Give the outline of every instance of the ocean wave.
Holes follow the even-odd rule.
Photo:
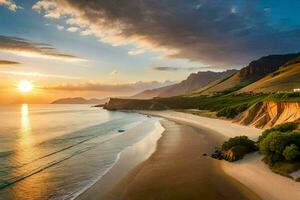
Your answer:
[[[103,124],[97,125],[73,132],[62,138],[56,138],[46,142],[39,144],[39,146],[47,147],[50,145],[54,145],[63,144],[64,147],[40,157],[34,159],[29,162],[22,164],[14,166],[8,166],[4,169],[2,169],[3,172],[11,170],[17,171],[18,176],[8,177],[4,176],[0,177],[0,189],[2,189],[33,175],[71,158],[94,148],[97,146],[109,141],[115,137],[119,136],[127,132],[117,133],[118,128],[120,128],[119,124],[129,123],[133,120],[127,119],[117,119]],[[99,142],[91,142],[90,141],[102,136],[110,136],[104,138]],[[10,152],[9,156],[16,153],[17,152]],[[61,158],[59,159],[55,159],[58,154]],[[47,160],[51,160],[51,161],[44,164]],[[89,134],[87,135],[77,135],[79,134]],[[89,145],[84,143],[90,142]],[[71,144],[67,146],[65,145],[71,143]],[[39,166],[37,167],[31,167],[33,166]],[[76,141],[74,144],[74,140]]]

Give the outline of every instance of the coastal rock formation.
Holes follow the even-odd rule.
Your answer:
[[[253,126],[257,128],[269,128],[274,126],[278,124],[286,123],[287,122],[300,121],[300,103],[298,102],[276,102],[264,101],[266,102],[261,102],[254,105],[248,109],[236,118],[234,121],[243,125],[248,125]]]

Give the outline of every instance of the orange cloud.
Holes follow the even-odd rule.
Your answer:
[[[11,0],[0,0],[0,5],[4,5],[5,6],[10,10],[15,12],[17,9],[21,9],[22,7],[17,5],[16,3]]]

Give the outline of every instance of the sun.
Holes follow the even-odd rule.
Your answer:
[[[26,80],[23,80],[19,82],[18,85],[18,90],[23,93],[27,93],[32,91],[33,87],[32,83],[31,82]]]

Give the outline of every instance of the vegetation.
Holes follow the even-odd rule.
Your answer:
[[[195,96],[179,96],[164,98],[156,98],[148,100],[128,99],[112,99],[111,102],[104,106],[106,108],[111,110],[122,109],[149,110],[165,110],[169,109],[178,110],[190,109],[207,110],[217,113],[217,116],[220,117],[233,118],[244,111],[251,106],[255,104],[266,100],[283,101],[296,101],[300,102],[300,92],[295,92],[293,93],[278,93],[269,95],[261,93],[258,94],[254,93],[249,93],[237,94],[233,93],[224,95],[222,94],[216,94],[212,96],[203,95]]]
[[[272,128],[266,130],[261,133],[263,134],[259,136],[259,140],[257,141],[260,141],[265,138],[271,133],[276,131],[283,132],[289,132],[297,129],[298,125],[298,123],[296,122],[288,122],[286,123],[277,125]]]
[[[285,147],[284,152],[283,150],[283,155],[287,161],[292,161],[296,160],[296,159],[300,154],[299,148],[294,144],[292,144],[290,145]]]
[[[278,125],[270,129],[264,131],[260,137],[257,143],[251,140],[246,136],[239,136],[232,138],[222,144],[221,151],[216,151],[212,156],[219,159],[225,159],[231,161],[239,160],[243,158],[245,154],[258,150],[259,150],[260,154],[264,155],[263,161],[269,165],[270,169],[276,173],[289,177],[289,174],[295,171],[300,169],[300,131],[297,129],[299,124],[295,122],[289,122],[284,124]]]
[[[247,109],[250,106],[247,104],[239,104],[241,105],[237,105],[223,108],[223,109],[218,112],[217,111],[217,116],[220,117],[222,116],[228,118],[232,119],[233,118]]]
[[[255,142],[251,140],[246,136],[239,136],[231,138],[227,141],[222,144],[220,153],[218,150],[213,156],[214,157],[220,159],[224,159],[230,161],[235,161],[243,158],[246,154],[257,150],[257,148]]]
[[[257,150],[257,148],[254,141],[250,140],[247,136],[235,136],[237,137],[230,138],[228,141],[224,142],[221,148],[221,149],[226,151],[231,149],[236,146],[243,146],[250,150],[248,151],[253,151]]]
[[[258,143],[259,151],[264,157],[263,161],[269,165],[274,172],[279,173],[283,175],[287,175],[292,172],[300,169],[300,132],[296,130],[298,126],[298,123],[287,123],[280,125],[276,126],[263,132],[259,139]]]
[[[208,110],[212,112],[217,112],[217,116],[222,116],[232,118],[254,104],[263,101],[267,95],[263,94],[230,94],[226,95],[221,95],[207,96],[203,95],[199,96],[180,96],[165,98],[157,98],[149,100],[137,100],[133,99],[127,100],[123,99],[112,99],[110,103],[104,107],[110,109],[131,109],[160,110],[164,110],[169,109],[178,110],[189,109]]]
[[[239,90],[244,87],[250,84],[252,82],[246,81],[239,83],[234,86],[235,87],[229,88],[220,92],[216,92],[215,94],[218,95],[224,95],[229,94],[238,90]]]
[[[271,94],[266,98],[266,100],[278,102],[278,101],[282,101],[299,102],[300,100],[300,92],[281,92],[277,93]]]

